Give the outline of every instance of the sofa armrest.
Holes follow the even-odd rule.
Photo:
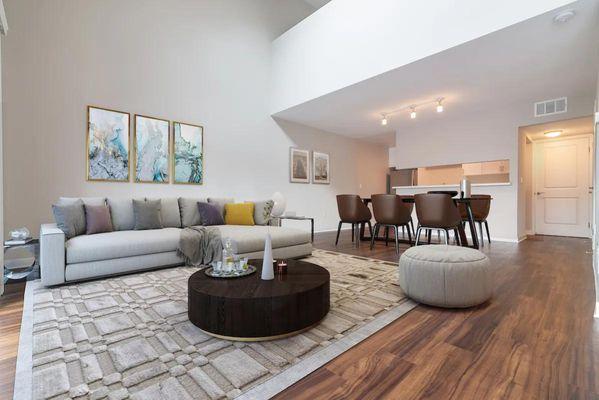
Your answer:
[[[65,244],[66,240],[64,232],[57,227],[56,224],[42,224],[40,230],[40,269],[42,284],[45,286],[57,285],[65,282]]]

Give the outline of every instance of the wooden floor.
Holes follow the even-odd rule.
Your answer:
[[[14,378],[22,312],[25,283],[12,283],[5,286],[5,293],[0,298],[0,399],[11,399],[14,385]]]
[[[490,303],[475,309],[456,311],[420,306],[278,395],[277,399],[566,399],[598,399],[599,375],[599,333],[593,317],[595,299],[590,248],[591,240],[549,237],[535,237],[518,244],[494,243],[483,248],[493,263],[496,294]],[[392,261],[398,259],[393,248],[378,244],[372,252],[364,244],[358,249],[352,248],[349,233],[335,250],[349,253]],[[334,250],[334,234],[324,234],[317,237],[315,245],[319,248]]]
[[[595,300],[589,240],[549,237],[535,237],[518,244],[494,243],[483,248],[493,261],[496,294],[490,303],[475,309],[456,311],[420,306],[278,395],[277,399],[590,399],[599,399],[599,365],[597,359],[599,352],[599,329],[592,316]],[[7,285],[7,293],[0,298],[0,398],[11,399],[22,306],[23,284]],[[358,250],[352,247],[349,233],[344,233],[338,247],[334,247],[334,234],[317,234],[315,247],[392,261],[398,260],[393,247],[378,243],[372,252],[364,242]]]

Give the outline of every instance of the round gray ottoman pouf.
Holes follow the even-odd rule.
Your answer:
[[[463,308],[478,305],[488,300],[492,295],[490,262],[487,256],[479,251],[468,247],[440,245],[426,245],[412,247],[402,254],[399,261],[399,283],[407,296],[421,303],[435,306],[451,308]]]

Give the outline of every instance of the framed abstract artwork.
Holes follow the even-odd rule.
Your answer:
[[[330,159],[329,154],[314,151],[312,155],[313,162],[312,169],[312,182],[318,184],[330,184]]]
[[[195,184],[199,185],[203,184],[204,172],[203,155],[203,127],[201,126],[178,122],[173,122],[174,140],[174,156],[173,154],[174,183],[179,184]]]
[[[129,182],[130,138],[130,114],[114,110],[88,106],[88,125],[86,143],[86,177],[88,181],[102,181]]]
[[[310,170],[309,155],[309,151],[295,148],[290,148],[290,182],[295,183],[310,183]]]
[[[169,183],[170,177],[170,167],[169,163],[170,149],[170,122],[166,120],[139,115],[135,115],[134,124],[134,141],[133,139],[135,153],[134,160],[135,181],[141,183]]]

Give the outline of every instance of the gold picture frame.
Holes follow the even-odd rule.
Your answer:
[[[133,169],[133,179],[135,183],[170,184],[172,172],[171,170],[170,159],[172,150],[171,145],[171,125],[170,120],[139,114],[135,114],[134,117],[133,146],[133,159],[132,163]],[[140,178],[138,175],[138,141],[138,119],[140,118],[167,123],[166,132],[166,141],[167,145],[166,160],[165,164],[167,169],[166,174],[166,179],[162,181],[158,180],[152,180]]]
[[[93,182],[129,182],[131,173],[131,136],[130,121],[131,123],[130,113],[112,109],[89,105],[87,107],[87,124],[85,146],[86,144],[86,181]],[[115,145],[115,141],[108,138],[109,133],[106,129],[102,132],[92,133],[92,125],[107,121],[96,121],[96,118],[102,120],[108,117],[99,115],[94,119],[94,111],[116,114],[120,114],[123,118],[126,117],[126,122],[121,123],[126,130],[126,141],[122,140],[120,141],[122,145],[126,144],[126,169],[122,169],[127,172],[125,178],[96,177],[100,172],[91,173],[92,165],[100,166],[101,162],[95,162],[90,160],[90,152],[92,135],[96,138],[105,142],[103,146],[99,146],[108,154],[104,154],[104,158],[114,158],[114,153],[123,153]],[[111,174],[104,166],[104,172],[109,175]],[[109,141],[112,148],[106,145]],[[111,135],[114,136],[114,131]],[[99,167],[93,169],[100,169]]]
[[[204,184],[205,172],[204,144],[204,127],[201,125],[197,125],[184,122],[177,121],[173,121],[172,126],[172,152],[171,156],[172,176],[172,183],[182,185],[196,185],[200,186]],[[199,182],[181,181],[177,181],[177,176],[176,159],[177,155],[176,136],[176,126],[187,126],[200,129],[201,144],[200,149],[201,168],[200,173],[200,178]]]

